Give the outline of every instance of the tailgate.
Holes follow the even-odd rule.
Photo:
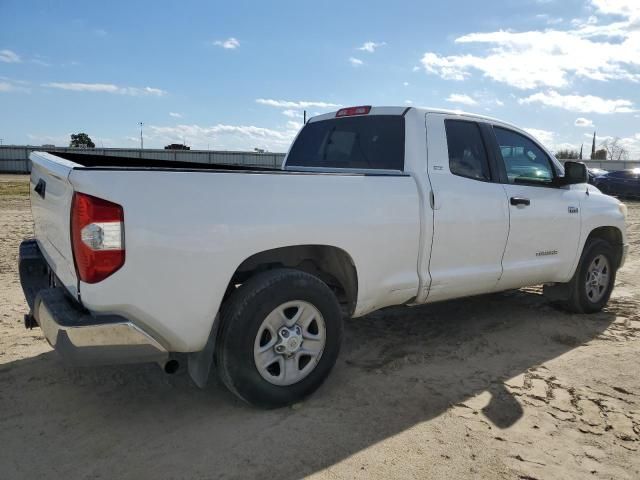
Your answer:
[[[73,188],[68,179],[69,173],[77,164],[44,152],[34,152],[29,156],[32,163],[30,183],[30,193],[35,237],[46,260],[60,281],[73,296],[77,296],[77,280],[71,247],[70,228],[70,216]]]

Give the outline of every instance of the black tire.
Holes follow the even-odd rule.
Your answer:
[[[239,287],[224,304],[221,313],[221,325],[216,344],[215,360],[220,378],[229,390],[248,403],[261,408],[276,408],[299,402],[319,388],[330,372],[336,362],[342,341],[343,331],[342,313],[336,297],[330,288],[318,278],[302,271],[290,269],[278,269],[258,274]],[[286,386],[274,385],[263,378],[257,369],[254,359],[254,343],[262,322],[276,307],[293,300],[301,300],[312,304],[322,315],[326,329],[326,342],[318,363],[308,375],[297,383]]]
[[[617,257],[613,248],[607,241],[600,239],[594,239],[588,241],[583,251],[579,264],[573,277],[569,284],[569,296],[565,305],[569,311],[576,313],[594,313],[600,311],[608,302],[615,283],[617,264]],[[601,297],[596,301],[592,301],[587,294],[586,282],[588,269],[592,262],[598,255],[603,255],[607,259],[609,266],[609,282]]]

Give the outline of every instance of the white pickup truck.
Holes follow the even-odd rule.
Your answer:
[[[255,406],[274,407],[294,403],[317,389],[335,364],[340,349],[343,317],[359,317],[388,305],[416,305],[540,284],[555,301],[562,301],[571,312],[598,312],[607,302],[626,254],[625,205],[588,184],[585,165],[571,161],[563,166],[528,133],[504,122],[470,114],[415,108],[350,107],[310,119],[296,137],[281,169],[273,170],[73,154],[32,153],[31,198],[36,237],[21,244],[19,273],[31,312],[25,316],[26,327],[40,326],[50,344],[73,364],[158,362],[170,373],[184,360],[194,381],[202,387],[213,367],[230,390]]]

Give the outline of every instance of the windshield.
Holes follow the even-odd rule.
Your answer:
[[[308,123],[299,134],[287,158],[287,167],[305,167],[396,170],[402,171],[404,167],[404,117],[397,115],[373,115],[331,119]]]

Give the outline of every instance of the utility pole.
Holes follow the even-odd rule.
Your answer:
[[[143,149],[143,122],[139,122],[140,130],[140,149]]]

